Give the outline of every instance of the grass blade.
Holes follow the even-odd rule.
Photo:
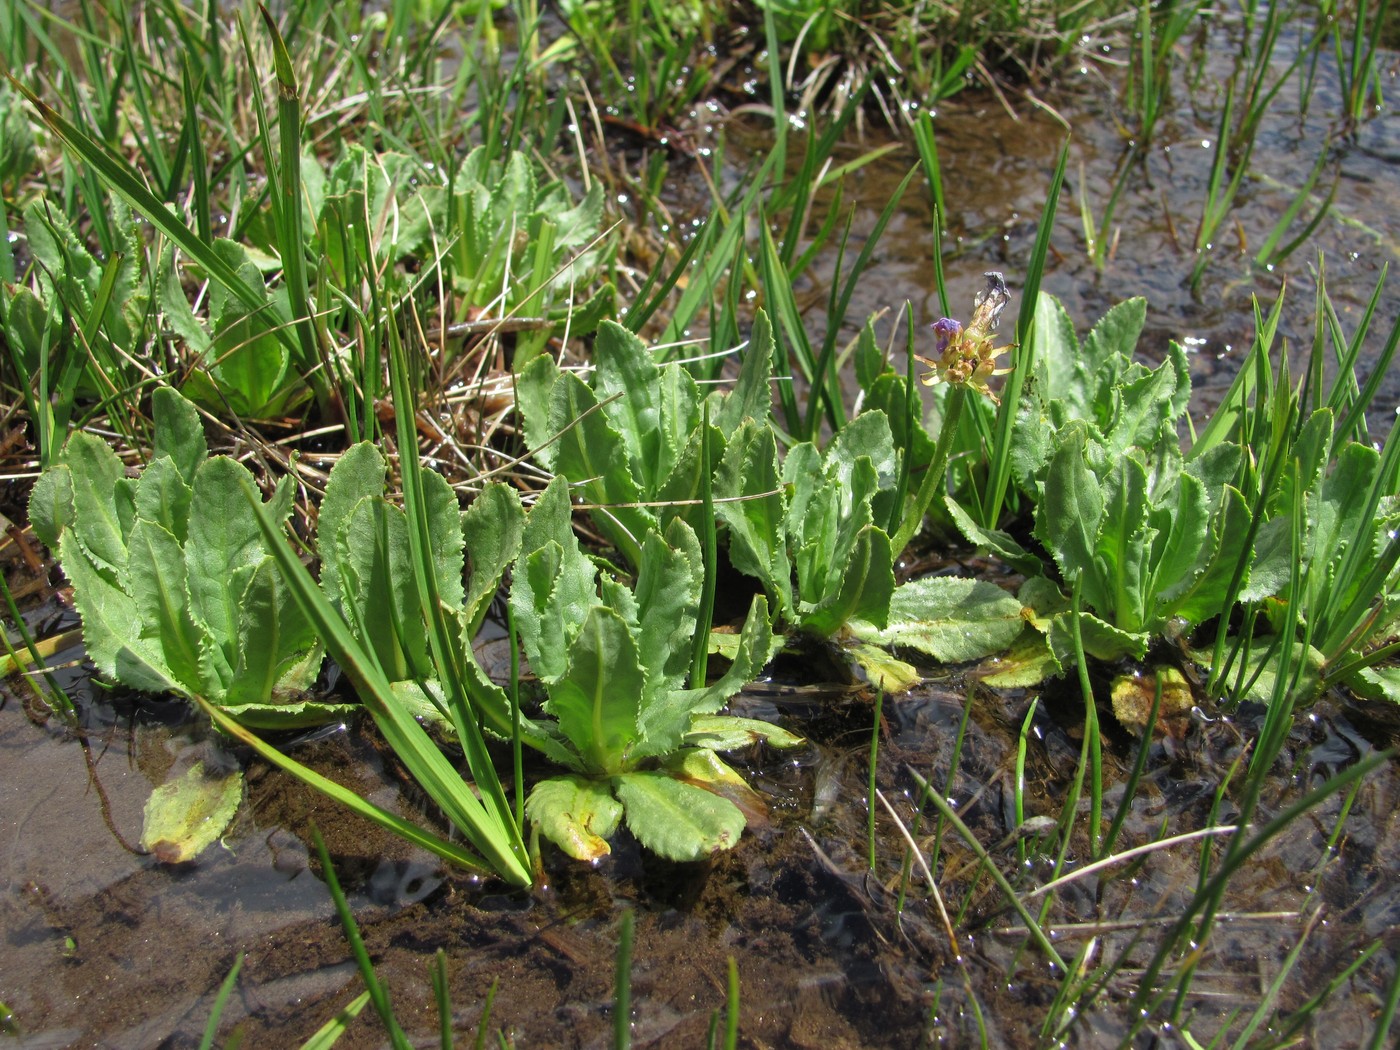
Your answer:
[[[371,714],[384,737],[421,787],[438,805],[495,872],[511,884],[525,886],[532,882],[524,857],[516,849],[520,838],[513,822],[504,827],[465,782],[419,724],[397,701],[389,681],[371,653],[354,637],[344,619],[333,609],[264,507],[250,482],[245,493],[254,507],[267,549],[272,553],[293,596],[317,630],[329,654],[337,661]]]
[[[312,835],[322,867],[322,873],[369,996],[390,1038],[391,1045],[397,1050],[411,1050],[411,1045],[395,1018],[387,990],[377,978],[374,967],[340,885],[327,849],[318,828],[312,825]]]
[[[1001,397],[1001,404],[996,419],[988,484],[981,507],[981,524],[987,528],[997,528],[1010,480],[1011,435],[1015,418],[1020,406],[1021,392],[1034,364],[1031,357],[1034,342],[1030,337],[1042,277],[1056,215],[1071,141],[1067,136],[1062,145],[1039,223],[1025,282],[1016,328],[1017,349]]]

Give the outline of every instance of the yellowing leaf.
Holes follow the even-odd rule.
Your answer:
[[[526,814],[543,834],[574,859],[591,862],[609,854],[610,848],[606,840],[615,832],[624,808],[613,796],[610,782],[593,780],[577,776],[561,776],[540,782],[533,789],[526,803]]]
[[[242,796],[243,775],[237,770],[224,776],[207,775],[202,762],[197,762],[183,774],[156,788],[145,805],[141,846],[151,852],[160,863],[187,863],[221,837],[235,815]]]

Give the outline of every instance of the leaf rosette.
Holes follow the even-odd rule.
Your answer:
[[[315,632],[288,591],[264,543],[245,491],[253,477],[240,463],[223,456],[209,457],[201,423],[194,407],[173,389],[160,388],[152,395],[155,433],[152,459],[138,477],[128,477],[123,463],[103,439],[76,431],[35,486],[29,508],[36,535],[56,552],[73,586],[89,655],[104,677],[140,691],[203,696],[251,727],[280,728],[319,723],[343,715],[345,707],[305,701],[303,695],[318,674],[322,653]],[[285,477],[266,502],[267,511],[280,523],[290,518],[293,490]]]
[[[750,812],[763,810],[755,793],[714,752],[765,738],[777,745],[794,745],[798,740],[773,725],[715,715],[766,663],[775,645],[764,597],[754,598],[726,673],[713,683],[687,684],[704,575],[700,543],[686,522],[674,519],[663,532],[649,531],[639,545],[637,575],[631,588],[603,572],[582,551],[572,529],[567,482],[557,476],[528,515],[509,598],[526,655],[545,692],[544,709],[559,746],[549,752],[572,772],[537,783],[526,804],[527,815],[550,840],[577,859],[592,860],[608,853],[607,840],[623,819],[640,843],[660,855],[674,860],[697,860],[736,843]]]

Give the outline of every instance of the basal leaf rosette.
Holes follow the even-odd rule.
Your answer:
[[[686,682],[704,575],[700,544],[687,523],[674,519],[663,533],[649,532],[640,544],[636,579],[631,587],[602,572],[584,555],[572,531],[567,483],[556,477],[528,516],[510,597],[525,653],[545,692],[544,711],[551,718],[560,747],[552,755],[571,771],[536,784],[526,804],[527,816],[545,836],[574,858],[593,861],[609,852],[607,841],[623,820],[641,844],[665,858],[692,862],[735,845],[751,813],[763,812],[759,798],[715,752],[765,739],[781,747],[796,744],[798,739],[766,723],[716,716],[725,703],[764,666],[775,647],[766,598],[754,598],[726,673],[715,682],[692,687]]]
[[[104,677],[140,691],[202,696],[253,728],[287,728],[341,718],[346,708],[303,700],[319,670],[322,652],[315,632],[291,597],[264,543],[244,492],[253,479],[242,464],[223,456],[208,457],[202,427],[194,407],[173,389],[160,388],[153,395],[155,434],[151,463],[134,479],[107,443],[88,433],[74,432],[55,463],[35,484],[30,514],[37,536],[56,551],[73,587],[89,655]],[[266,504],[275,520],[286,521],[292,509],[292,485],[285,478]]]

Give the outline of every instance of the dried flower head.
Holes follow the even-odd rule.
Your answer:
[[[1010,297],[1001,272],[986,272],[986,284],[976,297],[971,321],[966,328],[952,318],[941,318],[931,326],[937,337],[937,359],[931,359],[916,355],[917,359],[932,370],[922,380],[926,386],[941,381],[969,386],[980,391],[995,403],[1000,403],[988,384],[990,377],[1007,374],[1010,368],[996,368],[996,358],[1010,350],[1014,344],[996,347],[992,333]]]

